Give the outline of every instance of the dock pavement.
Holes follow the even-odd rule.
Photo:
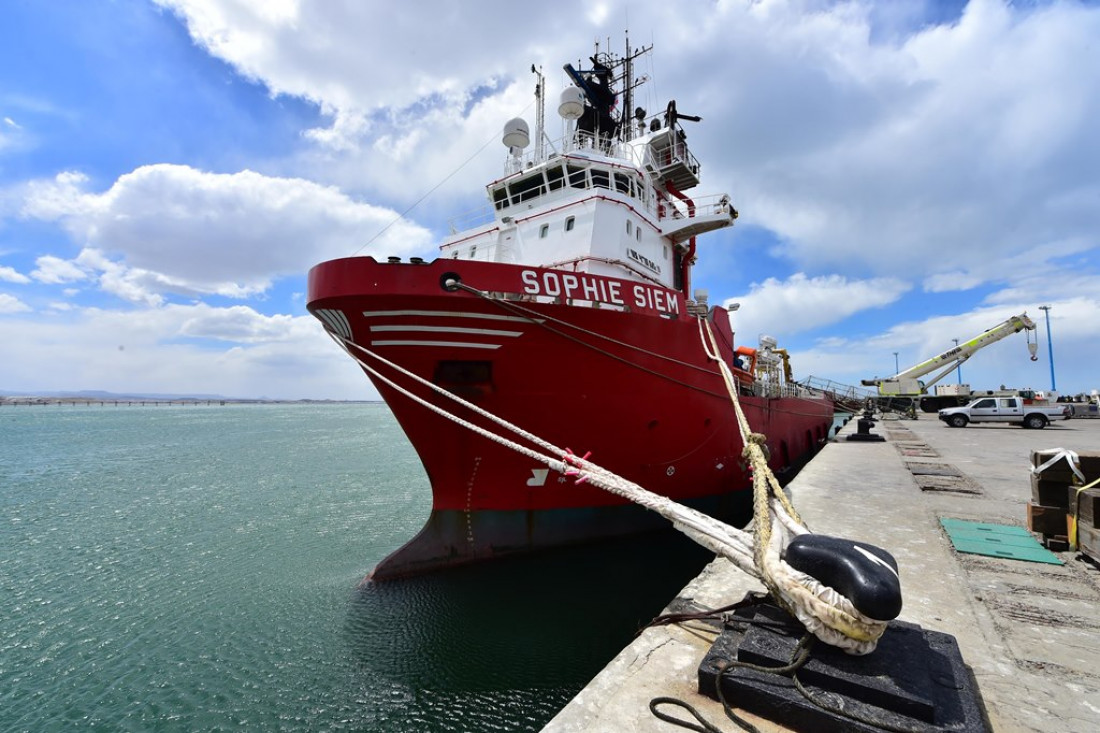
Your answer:
[[[1035,431],[1007,425],[975,425],[952,429],[923,412],[917,420],[880,420],[872,432],[886,437],[886,442],[849,442],[857,421],[851,421],[793,480],[788,488],[798,511],[813,532],[867,542],[889,550],[899,562],[904,605],[899,619],[954,636],[978,686],[992,731],[1100,731],[1100,568],[1073,551],[1054,553],[1066,563],[1062,566],[956,552],[938,520],[945,518],[1026,527],[1026,505],[1030,497],[1029,456],[1036,449],[1100,450],[1100,420],[1069,420]],[[720,704],[698,693],[696,671],[718,632],[704,624],[684,624],[649,628],[617,656],[543,729],[545,733],[611,732],[666,733],[682,729],[653,717],[648,706],[653,697],[670,696],[687,701],[720,730],[738,730],[724,715]],[[763,591],[762,585],[719,557],[681,591],[678,599],[713,609],[737,602],[749,591]],[[915,476],[922,464],[947,464],[960,479],[921,489]],[[764,731],[788,730],[741,710],[739,714]],[[686,718],[686,712],[664,708]]]

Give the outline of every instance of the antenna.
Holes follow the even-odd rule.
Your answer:
[[[538,142],[534,152],[536,157],[535,162],[542,162],[545,158],[545,136],[544,132],[545,124],[545,79],[540,66],[537,70],[533,63],[530,70],[536,75],[537,79],[535,92],[536,100],[536,124],[535,135]]]

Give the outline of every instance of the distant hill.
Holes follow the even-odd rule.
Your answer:
[[[128,393],[118,393],[101,390],[55,391],[21,392],[0,389],[0,402],[27,401],[57,402],[62,401],[93,402],[151,401],[174,402],[205,402],[212,401],[236,403],[369,403],[378,401],[372,400],[292,399],[273,399],[265,397],[250,398],[230,397],[214,394],[146,393],[142,392]]]
[[[99,390],[19,392],[0,390],[0,395],[12,396],[92,400],[132,400],[136,399],[173,401],[190,400],[235,400],[239,398],[231,398],[215,394],[182,394],[160,393],[117,393]]]

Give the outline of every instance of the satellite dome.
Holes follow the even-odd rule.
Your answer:
[[[508,121],[504,126],[504,132],[502,140],[503,144],[510,148],[517,148],[522,149],[527,147],[530,141],[529,132],[529,128],[525,120],[521,118],[515,118]]]
[[[577,86],[569,86],[562,90],[558,111],[560,116],[565,119],[572,120],[578,119],[582,116],[584,109],[584,94]]]

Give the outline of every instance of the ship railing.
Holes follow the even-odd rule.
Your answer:
[[[582,131],[578,131],[570,135],[554,140],[548,140],[545,146],[536,145],[522,154],[509,156],[504,163],[504,172],[506,176],[531,168],[551,158],[572,153],[595,153],[602,156],[621,159],[640,167],[641,163],[631,146],[611,137]]]
[[[461,232],[465,232],[485,226],[495,221],[495,211],[491,205],[482,205],[475,209],[461,213],[451,218],[448,222],[450,235],[455,235]]]
[[[724,192],[691,198],[694,205],[694,213],[690,212],[687,203],[675,198],[662,194],[658,210],[658,216],[662,219],[670,218],[677,219],[684,219],[694,217],[705,217],[720,214],[729,214],[732,206],[730,196]]]

